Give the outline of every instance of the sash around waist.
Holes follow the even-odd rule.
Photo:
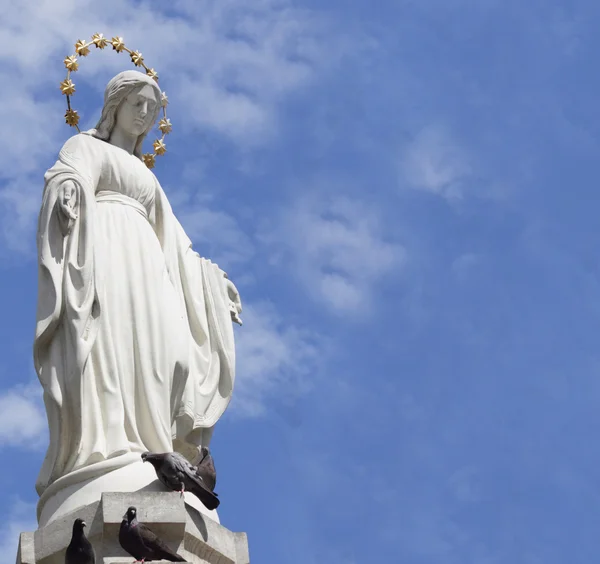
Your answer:
[[[144,205],[135,199],[133,198],[118,192],[108,191],[99,191],[95,196],[96,201],[99,203],[115,203],[132,207],[148,220],[148,212]]]

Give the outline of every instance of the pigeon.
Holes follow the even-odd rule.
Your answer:
[[[73,522],[73,529],[71,541],[66,550],[65,560],[65,564],[95,564],[96,560],[94,550],[92,545],[86,537],[84,533],[84,528],[86,524],[82,519],[78,518]]]
[[[219,506],[220,502],[218,498],[204,482],[202,477],[197,474],[197,470],[184,456],[177,452],[167,453],[154,453],[146,452],[141,455],[143,462],[149,462],[153,465],[157,475],[162,484],[166,486],[170,490],[178,492],[182,495],[184,491],[188,491],[195,495],[210,510],[214,510]]]
[[[202,458],[198,464],[196,471],[196,473],[202,480],[205,485],[214,493],[214,489],[216,485],[216,471],[213,458],[208,447],[203,446],[201,449]]]
[[[119,542],[122,548],[139,562],[159,560],[166,560],[170,562],[186,562],[186,559],[171,550],[158,536],[142,523],[138,522],[137,517],[137,509],[132,506],[127,511],[123,517],[119,533]]]

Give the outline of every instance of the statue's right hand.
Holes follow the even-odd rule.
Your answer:
[[[72,222],[76,220],[78,216],[76,212],[77,208],[77,191],[75,186],[72,182],[68,181],[59,186],[58,200],[57,203],[59,212],[64,220],[67,222],[67,228],[70,229]]]

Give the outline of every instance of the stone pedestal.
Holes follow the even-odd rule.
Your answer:
[[[230,531],[189,505],[176,492],[137,492],[133,493],[104,493],[100,500],[67,514],[34,532],[21,533],[16,564],[64,564],[65,551],[71,539],[73,522],[78,516],[87,522],[86,535],[94,546],[97,564],[132,564],[134,559],[121,548],[118,541],[119,528],[124,514],[129,506],[135,506],[138,511],[138,520],[146,524],[158,535],[191,564],[249,564],[249,553],[246,533],[235,533]]]

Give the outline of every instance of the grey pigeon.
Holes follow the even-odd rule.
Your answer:
[[[151,462],[161,483],[171,490],[179,492],[183,495],[183,491],[188,491],[195,495],[210,510],[216,509],[221,502],[218,498],[203,481],[203,478],[197,474],[197,470],[184,456],[177,452],[167,453],[154,453],[146,452],[141,455],[143,462]]]
[[[216,471],[213,458],[208,447],[202,446],[201,451],[202,457],[197,466],[196,473],[202,480],[205,485],[214,493],[214,489],[216,485]]]
[[[120,527],[119,536],[119,542],[122,548],[139,562],[161,560],[166,560],[170,562],[186,562],[186,559],[171,550],[158,536],[142,523],[138,522],[136,508],[132,506],[128,508]]]
[[[92,545],[85,535],[84,530],[86,523],[78,517],[73,524],[72,536],[71,541],[66,550],[65,560],[65,564],[95,564],[96,560],[94,550]]]

